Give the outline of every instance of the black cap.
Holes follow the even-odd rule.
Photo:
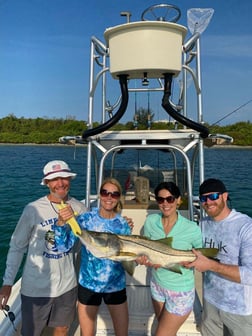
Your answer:
[[[227,190],[223,182],[220,180],[212,178],[206,180],[200,185],[199,192],[200,195],[212,192],[217,192],[222,193],[227,192]]]

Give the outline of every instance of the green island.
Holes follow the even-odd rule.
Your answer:
[[[28,143],[39,144],[52,144],[59,143],[59,138],[68,135],[81,135],[88,127],[86,121],[82,121],[76,120],[72,117],[64,119],[35,118],[18,118],[12,114],[0,119],[0,144],[24,144]],[[234,124],[223,126],[215,125],[211,126],[206,123],[205,124],[209,129],[211,134],[221,133],[231,136],[234,140],[232,145],[241,146],[252,146],[252,123],[249,121],[241,121]],[[130,130],[139,129],[141,130],[150,128],[156,130],[163,129],[161,130],[167,129],[171,130],[175,128],[183,128],[183,125],[168,121],[152,122],[154,114],[148,114],[146,110],[139,109],[137,127],[134,121],[129,121],[124,124],[120,123],[111,128],[114,130]],[[93,125],[94,128],[100,124],[96,122]]]

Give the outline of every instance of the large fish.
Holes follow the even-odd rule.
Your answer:
[[[109,233],[83,230],[79,236],[80,240],[93,255],[98,258],[105,258],[122,262],[125,269],[130,275],[133,275],[134,271],[135,260],[140,256],[146,255],[150,263],[169,270],[182,274],[180,262],[191,261],[195,260],[195,256],[191,250],[179,250],[171,248],[172,238],[167,238],[159,240],[151,240],[145,237],[137,235],[120,235]],[[218,249],[214,248],[201,248],[197,250],[207,257],[213,258],[217,257]]]

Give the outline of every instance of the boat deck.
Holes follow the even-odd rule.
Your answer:
[[[132,306],[131,300],[129,298],[129,336],[136,336],[153,335],[155,327],[155,321],[151,303],[149,298],[147,305],[148,309],[146,310],[145,301],[139,302],[137,306],[138,312],[137,316],[131,312]],[[197,327],[199,323],[200,319],[200,314],[199,307],[194,307],[197,309],[193,312],[192,312],[186,322],[182,325],[177,334],[177,336],[197,336],[201,335]],[[113,329],[110,316],[107,309],[104,304],[100,306],[99,314],[97,324],[100,327],[97,331],[96,335],[114,335]],[[80,336],[80,330],[77,318],[72,325],[68,336]],[[201,274],[196,272],[196,286],[199,297],[201,298]],[[41,336],[53,336],[53,332],[51,328],[46,328]],[[8,331],[4,336],[13,335],[12,325],[9,323]],[[18,329],[14,336],[21,336],[20,330],[20,326],[19,324]],[[142,288],[136,288],[132,293],[134,294],[135,290],[139,292]],[[127,290],[128,294],[130,290],[128,286]]]
[[[147,288],[147,293],[143,294],[146,289],[140,286],[132,287],[128,285],[127,288],[129,311],[129,336],[149,336],[154,335],[154,333],[156,322],[152,308],[149,288]],[[200,322],[200,307],[196,305],[195,306],[194,312],[192,312],[186,322],[182,325],[177,334],[177,336],[195,336],[201,335],[198,329],[198,326]],[[112,323],[109,313],[104,303],[100,308],[97,324],[97,331],[96,335],[114,335]],[[195,273],[197,292],[200,298],[202,293],[201,282],[201,273]],[[80,329],[76,320],[72,327],[70,334],[72,336],[80,336]],[[141,295],[144,299],[139,301]],[[49,336],[49,334],[45,334],[42,336]]]

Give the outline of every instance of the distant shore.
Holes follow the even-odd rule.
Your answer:
[[[211,147],[206,147],[208,148],[212,148],[219,149],[223,148],[228,149],[228,148],[232,149],[233,148],[248,149],[252,149],[252,145],[250,146],[234,145],[215,145]]]
[[[27,143],[21,143],[23,144],[17,143],[0,143],[0,146],[6,146],[4,145],[13,146],[80,146],[85,147],[88,145],[86,144],[72,143],[67,144],[57,143],[45,144]],[[210,147],[206,146],[205,147],[205,148],[224,149],[233,149],[237,148],[242,149],[252,149],[252,144],[251,146],[233,145],[215,145]]]
[[[13,146],[82,146],[84,147],[88,145],[84,144],[78,144],[80,143],[73,144],[69,143],[69,144],[56,143],[46,144],[28,143],[21,143],[23,144],[17,143],[0,143],[0,146],[6,146],[4,145]]]

